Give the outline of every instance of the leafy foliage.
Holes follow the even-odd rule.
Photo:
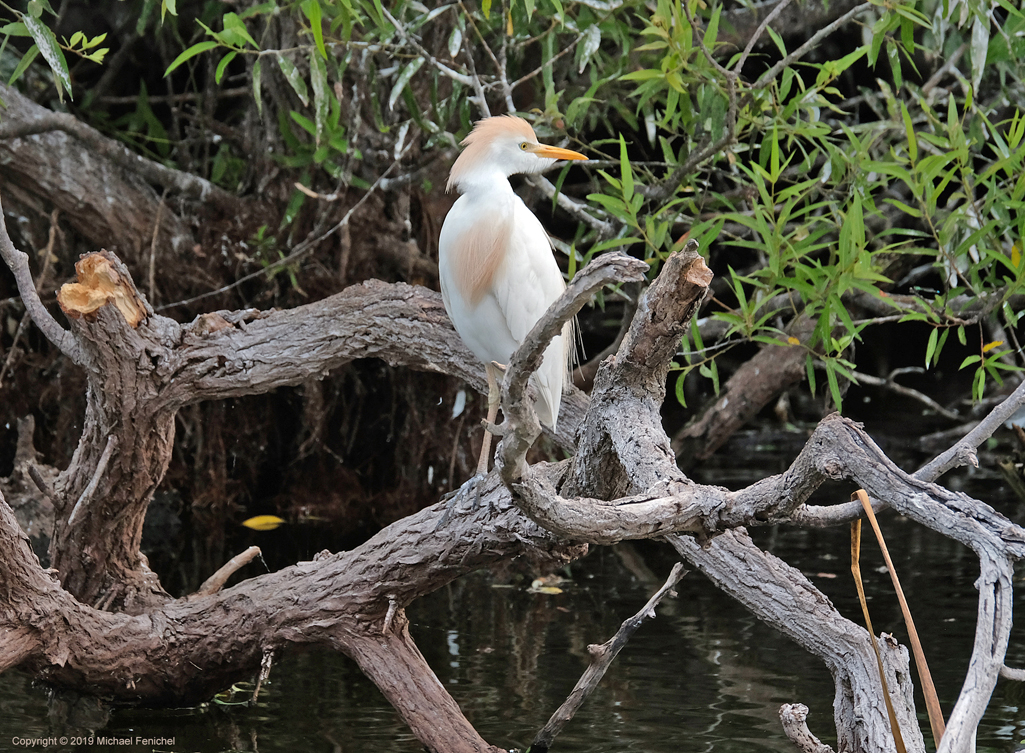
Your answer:
[[[485,0],[479,8],[460,2],[354,0],[245,3],[184,23],[174,2],[161,2],[162,29],[185,41],[164,73],[200,90],[246,75],[275,160],[305,183],[367,189],[397,163],[411,173],[435,151],[451,148],[486,111],[528,110],[542,139],[588,136],[586,185],[561,198],[579,222],[569,250],[569,274],[596,253],[624,245],[651,263],[652,272],[689,237],[697,239],[724,281],[709,317],[721,334],[707,345],[699,327],[682,347],[676,390],[682,401],[687,375],[701,373],[719,391],[719,360],[730,348],[747,343],[802,348],[812,390],[821,371],[835,406],[842,405],[842,381],[858,379],[852,349],[878,323],[924,323],[930,330],[922,349],[924,366],[937,365],[952,329],[963,347],[972,339],[981,349],[960,365],[973,369],[976,400],[1023,360],[1017,337],[1025,286],[1022,249],[1025,115],[1011,103],[1024,101],[1025,13],[1010,0],[871,0],[796,35],[772,24],[736,36],[745,9],[728,10],[722,2],[613,0]],[[0,32],[33,39],[12,81],[42,52],[59,95],[71,88],[64,51],[99,59],[101,39],[76,34],[61,45],[41,20],[51,11],[44,0],[34,0]],[[221,145],[209,176],[232,188],[245,161],[234,147]],[[143,113],[133,129],[153,145],[164,137]],[[296,217],[310,192],[294,192],[283,224]],[[566,189],[568,167],[541,190]]]

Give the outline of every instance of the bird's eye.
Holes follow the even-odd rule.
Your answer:
[[[520,146],[521,150],[525,151],[528,150],[529,146],[528,142],[521,142]]]

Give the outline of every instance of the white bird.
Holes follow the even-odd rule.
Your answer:
[[[499,401],[495,363],[505,365],[538,320],[567,287],[552,253],[551,240],[540,222],[513,190],[508,177],[517,173],[538,174],[560,160],[587,160],[585,155],[566,149],[540,144],[528,121],[508,115],[482,119],[462,143],[465,148],[453,165],[447,187],[461,193],[444,221],[439,240],[439,272],[444,305],[458,333],[473,353],[485,364],[489,381],[489,423],[495,423]],[[572,324],[568,323],[546,349],[541,366],[531,377],[537,399],[534,407],[541,422],[555,430],[572,350]],[[486,474],[491,434],[486,432],[477,474]]]

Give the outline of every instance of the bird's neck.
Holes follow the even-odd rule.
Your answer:
[[[466,195],[474,195],[485,193],[494,195],[499,194],[514,194],[506,172],[488,165],[482,165],[453,176],[451,183],[459,193]]]

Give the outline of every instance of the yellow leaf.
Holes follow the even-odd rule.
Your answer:
[[[271,515],[260,515],[248,519],[242,522],[242,525],[251,529],[259,531],[268,531],[273,530],[286,522],[285,520],[277,516]]]
[[[507,36],[514,36],[514,28],[511,10],[507,14],[507,23],[506,30]]]
[[[536,593],[552,595],[559,594],[563,593],[563,590],[557,587],[545,586],[539,587],[532,587],[529,591],[533,593]]]
[[[1012,266],[1017,267],[1020,265],[1022,247],[1020,239],[1012,245],[1011,254],[1011,260]]]
[[[789,345],[798,345],[800,344],[800,340],[796,337],[792,336],[789,336],[787,341]]]
[[[990,351],[1004,344],[1004,341],[993,341],[987,344],[982,347],[982,352],[985,353]]]

